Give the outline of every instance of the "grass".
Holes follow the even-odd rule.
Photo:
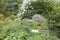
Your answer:
[[[52,36],[50,37],[49,33],[45,33],[44,32],[40,33],[31,33],[31,34],[28,40],[60,40],[54,36],[55,37]]]

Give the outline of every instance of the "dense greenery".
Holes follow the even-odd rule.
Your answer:
[[[45,32],[47,33],[43,32],[39,32],[41,33],[31,33],[31,34],[28,40],[59,40],[56,36],[52,36],[50,39],[49,33]]]
[[[56,35],[59,37],[60,37],[59,34],[60,36],[59,32],[60,34],[59,30],[60,32],[60,17],[59,19],[60,15],[60,3],[52,0],[49,1],[45,0],[47,1],[39,0],[38,1],[34,1],[33,3],[33,0],[29,6],[28,4],[28,9],[25,10],[27,10],[23,17],[24,18],[30,18],[31,19],[34,14],[39,14],[44,16],[48,21],[49,30],[54,31],[56,31]],[[58,34],[59,35],[57,35],[57,34]]]
[[[27,40],[27,37],[29,37],[30,31],[29,25],[27,24],[28,25],[24,24],[27,22],[24,23],[24,21],[20,22],[17,22],[7,18],[8,19],[4,19],[6,20],[0,22],[0,40]],[[22,24],[21,25],[21,23],[22,23]]]
[[[42,0],[38,0],[34,1],[31,0],[31,4],[28,4],[24,7],[26,7],[25,10],[26,10],[23,15],[22,15],[18,17],[17,14],[19,11],[21,7],[22,1],[23,0],[0,0],[0,40],[55,40],[55,38],[54,39],[53,36],[53,35],[51,37],[51,33],[52,34],[54,34],[54,35],[54,37],[56,37],[56,39],[56,40],[60,40],[58,38],[60,38],[60,17],[59,19],[60,15],[60,3],[53,0],[48,1],[46,0],[47,1]],[[42,15],[45,19],[46,17],[46,21],[44,22],[40,25],[38,25],[38,23],[34,20],[32,20],[32,16],[35,14],[37,14]],[[50,35],[50,37],[49,34],[45,33],[47,34],[43,33],[31,33],[31,29],[45,30],[47,30],[48,28],[49,27],[49,32],[51,32]]]
[[[0,0],[0,14],[2,14],[6,17],[7,16],[14,15],[12,14],[16,15],[18,13],[19,5],[21,4],[22,0]]]

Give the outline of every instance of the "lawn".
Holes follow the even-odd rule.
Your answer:
[[[55,37],[52,36],[50,37],[49,33],[39,32],[41,33],[31,33],[31,34],[28,40],[60,40],[54,36]]]

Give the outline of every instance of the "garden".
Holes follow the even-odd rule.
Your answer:
[[[60,40],[60,1],[54,0],[0,0],[0,40]]]

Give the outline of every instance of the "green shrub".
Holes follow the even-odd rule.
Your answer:
[[[14,15],[10,15],[9,18],[13,20],[17,18],[18,18],[18,17]]]
[[[4,15],[2,14],[0,14],[0,20],[3,19]]]
[[[5,20],[7,23],[5,24],[0,24],[0,39],[5,40],[27,40],[28,37],[30,32],[28,31],[30,31],[28,23],[27,25],[23,25],[25,24],[23,21],[18,23],[14,21],[9,19],[10,20]],[[2,22],[5,23],[4,21]],[[7,34],[7,35],[6,36],[6,34]],[[1,36],[2,36],[2,37],[1,38]]]

